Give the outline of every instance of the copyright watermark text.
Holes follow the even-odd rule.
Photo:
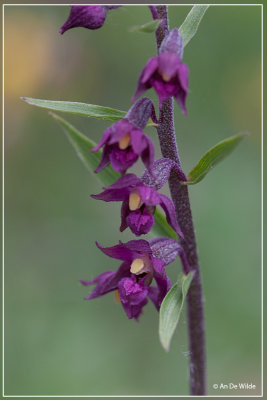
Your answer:
[[[218,390],[254,390],[256,389],[256,385],[252,383],[220,383],[216,383],[212,385],[213,389]]]

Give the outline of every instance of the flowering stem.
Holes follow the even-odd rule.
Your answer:
[[[183,248],[191,271],[195,272],[190,288],[187,295],[187,308],[189,332],[190,358],[190,391],[192,395],[205,395],[205,349],[204,326],[203,301],[199,266],[195,236],[193,223],[187,186],[181,184],[175,171],[171,171],[169,182],[170,192],[175,206],[178,222],[184,235],[184,239],[180,241]],[[158,132],[162,156],[173,160],[180,166],[180,162],[176,140],[173,117],[173,99],[167,99],[163,103],[159,111],[159,121]],[[163,39],[168,33],[168,14],[166,6],[149,6],[154,19],[162,19],[161,23],[156,31],[156,36],[157,48],[159,48]],[[188,271],[183,272],[188,273]]]

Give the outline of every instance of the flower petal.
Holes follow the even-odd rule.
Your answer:
[[[153,57],[149,59],[146,65],[143,70],[142,83],[143,83],[147,82],[157,69],[159,64],[159,58],[157,57]]]
[[[134,152],[139,155],[144,151],[147,145],[146,137],[141,130],[140,130],[135,129],[131,131],[131,144]]]
[[[107,202],[114,201],[123,201],[127,199],[129,195],[132,190],[132,187],[136,186],[138,184],[142,184],[142,182],[136,175],[132,174],[126,174],[120,178],[113,184],[104,188],[107,189],[97,195],[91,195],[91,197],[98,200],[102,200]]]
[[[135,185],[140,184],[143,182],[134,174],[126,174],[120,178],[113,184],[109,186],[105,187],[105,189],[122,189],[129,186],[137,186]]]
[[[178,74],[180,83],[183,90],[187,93],[188,93],[188,78],[189,72],[188,68],[186,64],[181,63],[178,70]]]
[[[104,247],[100,245],[100,244],[96,242],[97,247],[105,254],[110,257],[113,258],[125,261],[127,261],[131,262],[134,258],[132,250],[127,247],[122,243],[119,244],[111,247]]]
[[[94,171],[96,173],[100,172],[103,169],[108,165],[109,165],[110,161],[109,158],[110,148],[109,146],[105,146],[102,153],[101,160],[98,166]]]
[[[90,281],[80,280],[81,283],[86,286],[96,284],[96,286],[93,290],[85,299],[87,300],[99,297],[109,292],[114,290],[118,287],[118,283],[121,279],[125,277],[130,276],[130,268],[128,262],[124,262],[117,271],[107,271],[99,275],[94,279]]]
[[[111,124],[110,130],[111,128],[111,133],[110,138],[108,143],[111,144],[117,143],[125,134],[130,133],[134,128],[135,130],[135,126],[129,122],[126,118],[122,119],[123,120],[118,121],[112,125]]]
[[[101,139],[99,143],[96,147],[91,150],[91,152],[95,152],[97,151],[104,145],[108,142],[112,132],[111,127],[108,128],[104,131]]]
[[[122,150],[118,148],[113,148],[109,155],[109,159],[112,166],[116,171],[121,173],[125,173],[127,169],[131,167],[138,159],[138,155],[131,149],[133,148],[127,148],[126,150]]]
[[[136,190],[138,190],[138,192],[142,200],[142,202],[149,206],[155,206],[159,204],[160,204],[161,200],[160,194],[155,191],[154,188],[144,185],[140,186],[136,186]]]
[[[121,212],[121,222],[120,231],[123,232],[128,226],[126,219],[130,211],[129,207],[129,203],[128,199],[122,203]]]
[[[165,212],[167,221],[170,225],[177,233],[179,236],[183,238],[184,236],[177,221],[177,218],[173,202],[172,201],[169,197],[163,194],[160,194],[160,198],[161,200],[160,204],[164,211]]]
[[[137,320],[142,312],[142,308],[146,305],[148,301],[146,297],[148,293],[147,287],[141,282],[137,283],[135,278],[125,278],[120,281],[118,286],[120,298],[123,306],[128,318],[134,318]]]
[[[156,258],[153,258],[154,277],[158,287],[158,293],[157,297],[154,302],[155,306],[159,310],[161,304],[165,296],[170,289],[171,287],[171,283],[169,279],[166,274],[164,267],[164,263],[160,260]]]
[[[158,66],[158,57],[154,57],[150,59],[149,59],[146,65],[141,72],[138,79],[137,88],[135,93],[133,97],[132,96],[132,101],[134,101],[146,90],[152,87],[148,80],[150,77],[156,70]]]
[[[127,224],[133,233],[137,236],[139,236],[143,234],[147,234],[151,229],[154,224],[154,219],[153,215],[146,211],[146,209],[142,210],[142,212],[139,208],[138,210],[132,211],[128,214],[127,219],[126,217]]]
[[[112,258],[130,262],[139,255],[144,256],[142,255],[152,254],[152,252],[148,242],[144,240],[140,239],[141,240],[133,240],[126,243],[121,242],[117,245],[110,247],[104,247],[100,245],[100,244],[96,242],[97,247],[105,254]]]
[[[126,243],[124,245],[126,248],[133,252],[141,254],[152,254],[151,247],[150,249],[149,242],[145,240],[140,239],[138,240],[133,240]]]
[[[119,189],[109,190],[109,189],[102,192],[97,195],[91,195],[91,197],[97,200],[102,200],[106,202],[117,201],[122,201],[128,198],[129,193],[129,189],[127,188],[123,188],[125,189]]]
[[[153,164],[155,153],[154,145],[152,141],[149,137],[146,136],[145,138],[146,138],[147,145],[143,152],[142,151],[141,157],[144,164],[149,170],[152,164]]]

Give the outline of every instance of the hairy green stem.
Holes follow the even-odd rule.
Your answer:
[[[174,170],[169,177],[169,185],[172,199],[174,203],[179,224],[184,235],[184,238],[181,242],[191,271],[195,272],[190,288],[187,295],[187,304],[188,326],[189,337],[190,359],[189,373],[190,377],[190,393],[193,395],[205,395],[206,391],[205,364],[205,333],[204,324],[203,301],[200,272],[196,244],[195,235],[187,186],[180,183],[176,172]],[[161,106],[159,112],[159,119],[158,134],[163,157],[169,158],[174,161],[180,166],[180,162],[175,133],[173,117],[173,99],[167,99]],[[168,33],[168,12],[166,6],[149,6],[154,19],[161,19],[162,21],[156,32],[156,36],[157,48],[159,48],[163,39]]]

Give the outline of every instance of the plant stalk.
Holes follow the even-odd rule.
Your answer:
[[[188,191],[188,187],[180,183],[177,173],[172,170],[169,180],[169,186],[173,202],[175,206],[178,221],[185,238],[180,241],[183,248],[191,271],[195,272],[194,277],[191,283],[187,296],[187,310],[189,339],[190,359],[189,371],[190,379],[190,391],[191,395],[205,395],[206,391],[205,362],[205,336],[202,287],[195,236]],[[167,99],[162,105],[159,110],[159,119],[158,134],[163,157],[173,160],[181,167],[175,133],[173,117],[173,99]],[[154,19],[161,19],[162,21],[156,32],[156,36],[157,48],[159,49],[162,41],[169,31],[168,26],[168,12],[166,6],[149,6]],[[188,273],[188,271],[183,272]]]

